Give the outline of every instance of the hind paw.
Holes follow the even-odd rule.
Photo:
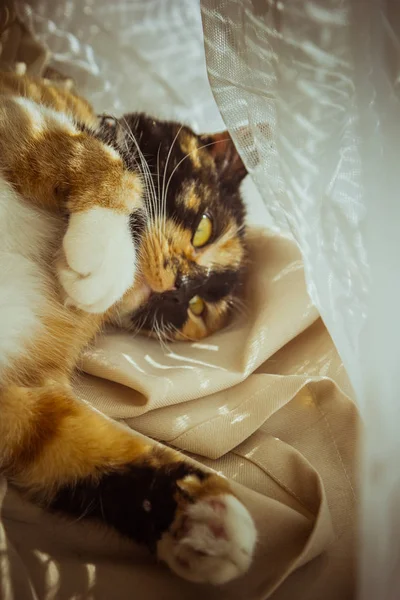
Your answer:
[[[224,494],[201,499],[196,502],[187,505],[186,509],[179,513],[169,530],[163,534],[157,548],[159,558],[166,562],[175,573],[188,580],[195,582],[207,582],[213,584],[223,584],[245,573],[250,565],[256,541],[256,530],[250,514],[237,498],[230,494]]]

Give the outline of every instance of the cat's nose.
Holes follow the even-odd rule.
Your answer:
[[[175,285],[167,290],[162,294],[163,302],[176,303],[182,303],[190,299],[190,294],[188,295],[189,290],[188,290],[186,278],[178,274],[175,281]]]
[[[167,306],[171,306],[182,303],[183,298],[179,291],[180,290],[168,290],[159,296],[158,300],[161,302],[164,307]]]

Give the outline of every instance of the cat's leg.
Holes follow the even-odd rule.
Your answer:
[[[142,181],[139,173],[128,172],[119,153],[112,147],[95,137],[95,133],[79,126],[71,115],[53,109],[21,96],[0,96],[0,156],[2,175],[29,202],[53,212],[69,214],[86,211],[95,207],[110,209],[121,214],[130,214],[142,205]]]
[[[133,283],[136,263],[134,246],[130,229],[132,214],[142,207],[142,186],[140,174],[127,171],[119,154],[111,147],[98,140],[89,132],[80,130],[68,116],[40,105],[27,98],[3,96],[0,102],[0,161],[3,175],[26,201],[49,211],[68,217],[68,226],[63,242],[63,253],[58,267],[59,277],[70,303],[88,312],[102,313],[115,303]]]
[[[179,575],[192,581],[218,583],[226,582],[244,573],[250,565],[256,538],[255,528],[249,513],[232,493],[228,482],[223,478],[193,467],[179,453],[158,447],[114,423],[75,399],[69,388],[54,383],[42,388],[11,387],[0,393],[0,464],[10,480],[30,496],[53,510],[72,516],[101,522],[136,542],[147,545]]]

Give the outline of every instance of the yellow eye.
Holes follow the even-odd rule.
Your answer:
[[[194,296],[189,302],[189,307],[192,313],[197,316],[200,316],[203,312],[205,308],[205,304],[203,300],[198,296]]]
[[[204,214],[201,219],[196,231],[192,239],[192,243],[195,248],[200,248],[207,244],[211,237],[212,233],[212,221],[208,216]]]

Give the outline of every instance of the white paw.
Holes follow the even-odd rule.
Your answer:
[[[201,500],[188,506],[183,515],[175,521],[170,530],[163,535],[157,546],[158,556],[168,564],[171,569],[181,577],[194,582],[206,582],[214,584],[223,584],[245,573],[250,565],[256,541],[256,530],[252,519],[246,508],[233,495],[222,495]]]
[[[84,212],[71,214],[67,230],[63,240],[64,257],[58,263],[58,276],[67,296],[65,305],[71,305],[90,313],[103,313],[121,298],[134,281],[136,262],[135,248],[130,230],[128,217],[106,208],[96,207]]]

